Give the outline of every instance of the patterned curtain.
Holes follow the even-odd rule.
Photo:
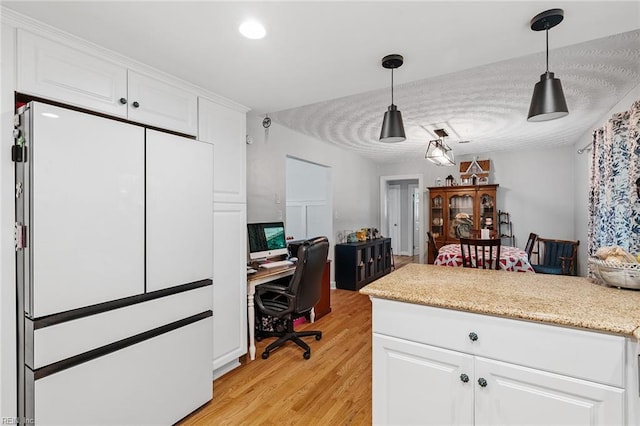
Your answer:
[[[634,255],[640,252],[640,101],[636,101],[630,110],[613,115],[606,125],[593,131],[592,158],[590,182],[588,238],[588,254],[593,255],[597,249],[603,246],[618,245]]]

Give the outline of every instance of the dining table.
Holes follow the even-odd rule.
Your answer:
[[[505,271],[526,272],[535,272],[529,261],[527,253],[523,250],[517,247],[507,246],[501,246],[499,259],[500,269]],[[434,261],[434,265],[458,267],[463,265],[462,253],[460,244],[449,244],[442,247],[438,250],[438,255]]]

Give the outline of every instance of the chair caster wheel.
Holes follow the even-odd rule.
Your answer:
[[[322,336],[322,334],[319,334],[315,336],[316,341],[317,340],[321,340]]]
[[[267,359],[269,356],[269,352],[265,352],[267,351],[263,352],[261,356],[262,358],[263,359]]]
[[[310,354],[311,356],[310,352],[304,352],[303,354],[303,358],[307,360],[310,359]]]

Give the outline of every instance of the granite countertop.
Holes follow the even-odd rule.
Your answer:
[[[417,264],[409,264],[373,282],[359,291],[373,297],[483,314],[534,321],[630,336],[640,339],[640,291],[607,287],[595,284],[588,278],[451,267]]]

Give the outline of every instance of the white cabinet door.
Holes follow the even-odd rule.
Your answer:
[[[127,117],[127,106],[119,101],[127,98],[127,71],[124,67],[105,60],[86,52],[63,45],[20,29],[18,30],[17,73],[17,91],[82,107],[120,117]]]
[[[147,130],[146,149],[146,190],[147,207],[146,211],[147,225],[146,233],[147,249],[147,292],[187,283],[212,278],[213,240],[213,148],[211,144],[187,138],[151,130]]]
[[[246,205],[238,203],[214,203],[214,248],[213,263],[214,267],[213,278],[213,310],[214,324],[213,347],[214,358],[213,365],[214,370],[218,369],[231,362],[237,364],[238,358],[247,352],[247,332],[246,259]]]
[[[473,356],[373,333],[373,424],[400,425],[404,424],[423,425],[470,425],[474,422],[473,394],[474,390],[473,377]]]
[[[231,109],[203,98],[199,98],[199,110],[198,139],[214,143],[216,152],[214,170],[214,201],[219,202],[235,202],[246,203],[246,114]]]
[[[184,87],[172,84],[129,70],[128,75],[128,116],[129,120],[154,126],[163,129],[174,130],[185,134],[196,135],[197,127],[197,96]]]
[[[139,127],[79,112],[34,102],[31,111],[31,142],[29,163],[32,168],[32,206],[31,248],[33,292],[31,316],[33,318],[138,294],[144,293],[144,130]]]
[[[624,425],[624,390],[622,389],[501,362],[478,357],[475,362],[476,379],[475,383],[476,417],[475,425]],[[480,386],[478,380],[484,380],[485,386]]]

